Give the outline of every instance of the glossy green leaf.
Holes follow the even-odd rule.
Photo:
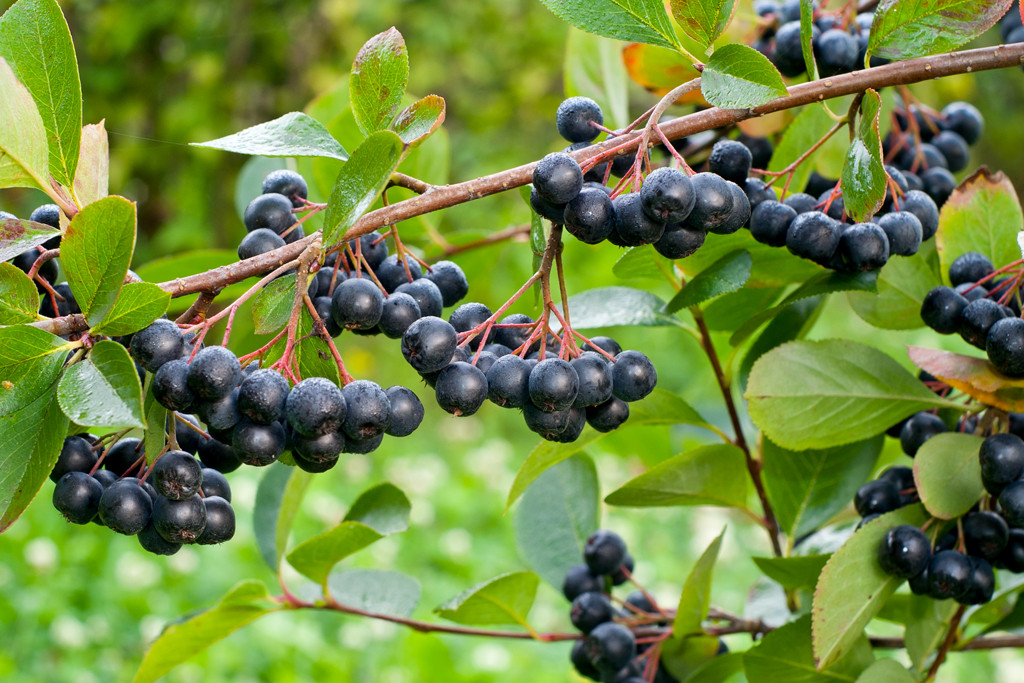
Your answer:
[[[763,473],[764,484],[781,528],[792,541],[818,528],[847,506],[861,484],[869,479],[882,448],[885,435],[878,435],[870,439],[822,450],[791,451],[778,446],[768,439],[763,442]]]
[[[671,13],[673,17],[685,33],[705,47],[710,46],[725,30],[731,20],[736,8],[736,0],[670,0]]]
[[[603,287],[585,291],[570,297],[568,305],[572,315],[571,321],[573,328],[583,329],[623,325],[634,326],[662,326],[679,324],[678,320],[672,315],[665,312],[665,303],[659,297],[647,291],[628,287]]]
[[[419,581],[403,572],[371,569],[351,569],[331,573],[327,580],[328,593],[337,603],[377,614],[401,617],[408,617],[418,605],[421,591]]]
[[[73,218],[64,235],[61,245],[61,263],[75,299],[91,325],[95,325],[101,322],[113,308],[126,276],[135,245],[136,231],[136,211],[134,203],[117,196],[110,196],[88,205]]]
[[[925,442],[918,451],[913,464],[915,482],[923,505],[934,516],[943,519],[954,519],[968,512],[984,494],[981,476],[981,470],[978,454],[982,441],[981,437],[966,434],[950,432],[936,435]]]
[[[127,335],[147,326],[166,312],[170,301],[170,294],[152,283],[140,282],[125,284],[110,311],[92,331],[109,336]]]
[[[835,123],[821,105],[813,104],[804,107],[784,132],[781,141],[776,146],[767,170],[775,172],[782,171],[808,150],[828,132]],[[788,189],[790,193],[801,192],[805,187],[808,179],[814,167],[812,161],[816,155],[811,155],[807,162],[799,164],[794,173]]]
[[[672,262],[659,254],[654,250],[653,246],[647,245],[640,247],[631,247],[621,255],[613,266],[612,273],[620,279],[646,279],[665,280],[666,275],[672,275]]]
[[[868,53],[892,60],[920,57],[954,50],[964,45],[994,25],[1004,15],[1011,4],[1011,0],[921,0],[917,2],[903,2],[899,0],[881,0],[876,8],[869,35]]]
[[[399,31],[393,27],[369,39],[359,50],[352,66],[349,82],[351,104],[357,125],[366,134],[387,128],[392,120],[405,92],[409,75],[409,62],[408,53],[404,39]]]
[[[52,383],[32,401],[0,418],[0,533],[6,530],[23,512],[44,484],[59,456],[69,422],[62,412],[53,394]]]
[[[924,508],[917,503],[883,515],[860,528],[830,559],[822,573],[815,592],[812,609],[814,660],[819,669],[827,668],[839,661],[856,647],[866,625],[877,613],[903,580],[885,573],[877,561],[877,549],[888,530],[902,524],[922,525],[926,518]]]
[[[752,263],[751,254],[743,250],[738,250],[727,254],[699,273],[682,288],[667,304],[666,311],[672,313],[697,305],[717,296],[738,290],[749,280]]]
[[[987,256],[996,267],[1021,259],[1020,249],[1017,243],[1017,235],[1024,227],[1024,217],[1017,194],[1010,180],[1001,172],[994,173],[983,167],[961,184],[942,207],[939,226],[935,239],[939,255],[940,268],[944,281],[948,283],[948,270],[953,261],[964,253],[979,252]]]
[[[860,113],[861,117],[857,132],[848,149],[841,179],[842,196],[846,213],[857,221],[866,221],[878,211],[884,201],[886,190],[886,174],[883,164],[882,146],[879,131],[879,121],[881,101],[876,91],[868,89],[864,94],[861,104]]]
[[[767,634],[756,647],[750,649],[744,656],[746,673],[749,680],[759,683],[789,683],[796,681],[803,683],[853,683],[864,669],[871,665],[874,658],[866,638],[854,639],[845,658],[838,658],[822,671],[816,670],[812,655],[810,618],[805,616]]]
[[[756,107],[788,94],[780,74],[767,58],[755,49],[739,43],[733,43],[717,49],[706,64],[701,77],[701,91],[708,102],[717,107],[728,109],[742,109]],[[675,4],[693,5],[698,3],[675,0]]]
[[[78,164],[82,119],[82,96],[76,55],[69,28],[58,4],[53,0],[18,0],[0,18],[0,56],[7,60],[19,80],[30,92],[36,104],[49,144],[49,172],[60,183],[70,188]]]
[[[119,429],[134,427],[145,428],[141,385],[135,365],[125,348],[116,342],[105,340],[96,343],[85,359],[69,367],[63,375],[57,388],[57,398],[64,413],[77,424],[92,427]]]
[[[252,312],[255,334],[268,334],[277,332],[287,324],[290,318],[295,297],[296,276],[292,274],[277,277],[253,297]]]
[[[715,299],[703,307],[703,315],[708,328],[713,331],[733,332],[741,326],[752,316],[772,306],[782,292],[783,288],[767,287],[746,287]]]
[[[548,9],[562,20],[586,32],[610,38],[671,48],[675,47],[677,40],[667,13],[661,0],[541,0]]]
[[[56,336],[32,326],[0,327],[0,416],[7,415],[24,407],[45,392],[50,391],[62,368],[67,352],[62,350],[67,342]]]
[[[718,648],[717,638],[705,636],[701,623],[707,616],[710,605],[711,588],[714,565],[718,556],[725,531],[723,530],[704,551],[692,568],[683,586],[672,628],[672,634],[662,647],[663,663],[676,678],[686,679],[691,672],[715,655]]]
[[[695,448],[659,463],[641,475],[629,481],[606,497],[605,502],[610,505],[629,507],[655,507],[709,505],[743,508],[746,503],[747,477],[744,453],[734,445],[718,444]]]
[[[911,662],[918,671],[925,671],[928,659],[939,646],[949,629],[949,622],[959,606],[952,600],[936,600],[928,596],[910,595],[907,608],[904,612],[906,626],[905,633],[905,646]]]
[[[234,586],[214,607],[188,619],[167,626],[146,653],[132,683],[150,683],[157,680],[186,660],[263,615],[284,609],[272,601],[264,585],[256,580],[248,579]]]
[[[288,541],[294,519],[308,486],[312,479],[312,475],[297,468],[280,465],[272,465],[264,474],[257,489],[253,511],[254,534],[262,557],[272,571],[277,572]]]
[[[351,157],[342,167],[335,182],[324,218],[324,250],[328,249],[340,243],[344,234],[375,201],[399,163],[403,147],[402,140],[392,131],[379,131],[372,134],[353,152]]]
[[[347,152],[320,122],[301,112],[291,112],[276,119],[250,127],[231,135],[204,142],[189,143],[194,146],[213,148],[236,153],[269,157],[326,157],[344,161],[349,158]]]
[[[776,557],[751,557],[753,561],[766,576],[790,591],[805,588],[813,589],[822,570],[830,557],[828,553],[806,556]]]
[[[877,292],[850,291],[847,295],[851,308],[864,320],[873,326],[888,329],[916,329],[924,326],[920,316],[921,303],[932,288],[942,283],[938,273],[938,257],[936,253],[934,239],[923,243],[917,253],[908,257],[891,258],[880,271],[877,280]]]
[[[0,261],[6,261],[25,251],[41,244],[51,238],[60,235],[60,232],[46,225],[26,220],[0,219]]]
[[[745,390],[750,372],[755,362],[767,352],[785,343],[804,337],[822,312],[824,300],[823,295],[800,300],[791,304],[777,314],[750,346],[741,363],[739,374],[740,387]]]
[[[514,518],[516,541],[520,556],[540,577],[559,590],[569,568],[580,563],[585,542],[588,536],[598,528],[600,518],[599,503],[599,482],[593,461],[586,454],[579,453],[543,472],[526,490]]]
[[[96,124],[88,124],[82,127],[77,169],[75,173],[74,184],[77,196],[83,207],[109,195],[109,148],[108,137],[104,122]]]
[[[428,95],[407,107],[399,114],[392,125],[393,129],[407,146],[416,147],[439,128],[444,122],[446,111],[446,104],[443,97],[436,95]]]
[[[857,683],[915,683],[917,680],[908,670],[896,661],[892,659],[880,659],[863,671],[861,675],[856,679]]]
[[[814,12],[815,6],[813,0],[800,0],[801,45],[803,58],[807,74],[809,80],[817,80],[819,76],[813,48],[814,16]]]
[[[4,95],[0,100],[0,188],[15,187],[32,187],[49,191],[49,156],[46,133],[41,117],[31,94],[18,80],[8,62],[0,56],[0,90]]]
[[[605,126],[612,129],[625,126],[630,122],[628,110],[628,77],[622,58],[623,43],[590,34],[570,27],[567,38],[563,72],[566,97],[585,96],[595,100],[602,109]]]
[[[745,394],[752,420],[773,441],[789,449],[826,448],[860,440],[886,430],[895,422],[916,412],[938,407],[947,407],[962,410],[962,405],[936,396],[914,376],[881,351],[868,346],[849,341],[827,340],[823,341],[797,341],[782,345],[763,355],[752,368]]]
[[[538,576],[531,572],[515,572],[502,575],[477,585],[452,598],[434,610],[436,614],[450,621],[467,625],[516,624],[528,626],[527,617],[533,604],[539,581]]]
[[[713,657],[701,665],[686,678],[686,683],[748,683],[744,673],[743,652],[731,652]]]
[[[344,521],[353,521],[362,523],[385,535],[407,530],[411,505],[405,494],[392,484],[386,482],[374,486],[361,493],[346,514]]]
[[[0,266],[0,325],[9,325],[35,321],[38,316],[40,297],[35,285],[23,271],[11,264],[3,262]]]
[[[588,429],[573,443],[557,443],[544,441],[531,452],[517,473],[506,503],[506,511],[523,494],[526,489],[542,472],[574,455],[605,436],[607,434]],[[666,390],[656,389],[642,401],[630,404],[630,418],[620,429],[636,426],[651,425],[690,424],[708,428],[708,423],[690,406],[680,397]]]

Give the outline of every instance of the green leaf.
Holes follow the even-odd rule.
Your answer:
[[[763,355],[752,368],[745,394],[752,420],[777,444],[790,449],[824,448],[853,442],[882,432],[901,419],[919,411],[939,407],[947,407],[962,410],[963,406],[937,396],[891,358],[877,349],[849,341],[828,340],[824,341],[797,341],[782,345]]]
[[[597,529],[600,517],[599,504],[599,483],[593,460],[581,453],[561,462],[542,473],[526,490],[514,518],[516,541],[520,556],[540,577],[559,590],[569,568],[580,563],[586,538]]]
[[[707,638],[700,624],[707,616],[710,605],[711,586],[713,571],[725,532],[724,528],[697,560],[684,583],[673,624],[671,637],[665,641],[663,648],[663,661],[670,673],[683,680],[696,668],[715,655],[718,647],[717,638]]]
[[[64,413],[74,422],[84,426],[115,429],[133,428],[145,428],[141,386],[136,368],[126,349],[115,341],[103,340],[96,344],[85,359],[69,367],[62,377],[57,388],[57,398]]]
[[[74,181],[77,196],[83,207],[109,195],[109,144],[104,122],[96,124],[88,124],[82,127],[78,163]]]
[[[297,468],[280,465],[274,465],[268,469],[260,481],[256,494],[253,511],[254,534],[262,557],[272,571],[277,572],[288,541],[294,519],[308,486],[312,479],[312,475]]]
[[[921,303],[929,291],[942,283],[938,273],[938,260],[933,239],[923,243],[917,253],[909,257],[891,258],[880,270],[877,281],[877,293],[852,291],[846,295],[851,307],[858,316],[873,326],[888,329],[913,329],[924,327],[920,315]]]
[[[846,507],[862,483],[869,479],[884,443],[884,434],[866,440],[822,450],[791,451],[780,447],[766,438],[763,443],[763,472],[764,484],[781,528],[792,541],[816,529]]]
[[[352,66],[349,83],[351,104],[357,125],[366,134],[387,128],[391,122],[405,92],[409,75],[409,59],[405,42],[400,32],[393,27],[369,39],[359,50]]]
[[[803,337],[813,325],[822,311],[825,296],[818,296],[794,302],[777,314],[750,346],[741,364],[739,374],[740,386],[745,390],[750,372],[755,362],[767,352],[783,344]]]
[[[930,514],[941,519],[954,519],[969,511],[984,493],[981,477],[981,470],[978,454],[983,439],[974,435],[950,432],[934,435],[922,445],[914,459],[913,467],[915,483],[922,502]]]
[[[786,168],[798,158],[805,153],[831,129],[834,123],[823,107],[817,104],[813,104],[804,107],[784,132],[781,140],[775,149],[767,170],[774,172],[779,172]],[[813,155],[796,168],[789,186],[789,192],[802,192],[814,167],[811,161],[815,155]]]
[[[790,305],[801,300],[841,291],[875,291],[877,284],[877,271],[851,273],[827,270],[808,280],[791,293],[778,304],[755,315],[736,331],[730,339],[730,345],[737,346],[751,335],[765,322],[773,318]]]
[[[170,302],[170,293],[163,290],[154,284],[145,282],[124,284],[111,310],[93,330],[94,333],[115,336],[130,334],[147,326],[166,312]]]
[[[770,307],[779,297],[784,288],[766,287],[746,287],[715,299],[703,307],[703,314],[708,328],[713,331],[733,332],[741,326],[752,316]]]
[[[907,609],[903,612],[906,618],[905,645],[912,664],[919,671],[925,671],[928,659],[937,648],[948,631],[950,621],[958,606],[953,600],[936,600],[928,596],[910,595]]]
[[[697,305],[717,296],[738,290],[749,280],[752,263],[751,254],[744,250],[738,250],[727,254],[699,273],[691,280],[670,300],[666,307],[667,313],[674,313],[682,309]]]
[[[1012,0],[924,0],[909,3],[898,0],[881,0],[876,8],[869,35],[868,54],[894,60],[925,56],[954,50],[969,42],[994,25],[1007,12]]]
[[[5,416],[26,406],[45,392],[50,391],[62,368],[66,353],[62,351],[66,343],[57,336],[31,326],[0,327],[0,416]]]
[[[628,111],[629,96],[628,91],[629,80],[623,61],[622,52],[624,44],[587,33],[571,27],[568,33],[563,71],[566,96],[587,96],[596,101],[602,110],[605,126],[612,129],[626,126],[630,121]]]
[[[732,18],[735,8],[735,0],[671,0],[670,4],[672,15],[685,33],[705,47],[710,46],[725,30]]]
[[[121,197],[111,196],[90,204],[73,217],[65,233],[61,245],[61,263],[76,300],[91,325],[95,325],[102,321],[113,307],[126,276],[135,245],[136,229],[136,213],[135,204]]]
[[[144,389],[145,393],[143,404],[146,423],[145,428],[144,453],[148,464],[152,465],[162,452],[167,442],[167,432],[176,427],[172,410],[169,416],[167,409],[155,399],[152,386],[152,376],[148,376]]]
[[[539,581],[538,575],[531,572],[520,571],[501,575],[470,588],[436,608],[434,612],[447,620],[466,625],[518,624],[528,628],[527,616],[533,604]]]
[[[506,512],[524,492],[529,485],[544,471],[574,455],[605,436],[607,434],[588,429],[577,441],[570,443],[557,443],[544,441],[531,452],[517,473],[506,503]],[[690,424],[710,428],[707,422],[679,396],[664,390],[656,389],[642,401],[630,404],[630,418],[621,428],[646,425]]]
[[[948,270],[954,260],[966,252],[980,252],[986,256],[998,267],[1020,259],[1021,255],[1016,236],[1024,226],[1024,216],[1015,190],[1009,179],[1001,172],[993,173],[983,167],[961,184],[942,207],[936,241],[943,280],[948,283]]]
[[[883,515],[860,528],[830,559],[820,577],[814,596],[812,614],[815,663],[819,669],[825,669],[836,663],[855,647],[866,625],[877,613],[903,580],[885,573],[877,561],[877,550],[887,530],[902,524],[922,525],[926,518],[923,507],[917,503]]]
[[[827,554],[817,554],[806,556],[778,557],[751,557],[753,561],[765,575],[788,590],[795,590],[803,588],[813,588],[816,584],[819,576],[831,555]]]
[[[872,663],[873,655],[866,639],[854,639],[848,649],[848,656],[843,659],[837,658],[823,671],[817,671],[812,657],[810,617],[805,616],[767,634],[756,647],[750,649],[744,656],[745,668],[748,679],[760,683],[840,683],[844,681],[853,683],[861,672]]]
[[[418,605],[421,591],[419,581],[409,575],[396,571],[365,569],[352,569],[331,573],[327,580],[328,593],[337,603],[377,614],[401,617],[408,617]]]
[[[689,277],[693,277],[727,254],[738,249],[742,249],[750,253],[753,260],[750,279],[747,284],[748,288],[779,287],[796,283],[801,283],[824,272],[822,268],[809,261],[794,256],[786,250],[760,243],[753,239],[749,230],[741,230],[729,235],[719,235],[714,239],[708,240],[695,254],[674,263]]]
[[[344,558],[364,548],[387,535],[407,529],[410,506],[407,498],[391,484],[381,484],[365,491],[352,506],[344,521],[329,531],[309,539],[295,547],[287,556],[288,562],[298,571],[319,584],[323,584],[334,566]]]
[[[713,657],[698,667],[685,679],[686,683],[748,683],[744,673],[744,652],[731,652]]]
[[[848,149],[841,179],[842,197],[847,214],[857,221],[866,221],[878,211],[884,201],[886,189],[886,174],[883,164],[882,146],[879,131],[879,120],[881,101],[876,91],[869,89],[864,94],[861,104],[860,113],[861,117],[857,132]]]
[[[29,249],[38,246],[52,237],[59,236],[60,232],[46,225],[26,220],[2,219],[0,223],[0,261],[6,261]]]
[[[160,678],[185,660],[193,656],[263,615],[284,609],[272,601],[263,584],[250,578],[238,584],[225,595],[216,606],[189,619],[169,625],[150,647],[133,679],[133,683],[150,683]]]
[[[736,42],[717,49],[706,64],[701,77],[701,91],[710,104],[725,109],[742,109],[756,107],[788,94],[780,73],[766,57],[751,47]],[[693,6],[697,3],[674,0],[673,5],[682,4]]]
[[[424,141],[441,126],[445,119],[446,105],[444,98],[437,95],[429,95],[406,107],[397,117],[391,127],[408,147],[416,147]]]
[[[31,94],[17,79],[11,67],[5,59],[0,58],[0,92],[3,96],[0,100],[0,188],[17,187],[34,187],[45,191],[49,190],[49,156],[46,133],[41,117]]]
[[[320,122],[301,112],[291,112],[276,119],[250,127],[231,135],[204,142],[189,143],[194,146],[212,148],[236,153],[269,157],[325,157],[346,161],[349,155]]]
[[[672,262],[656,252],[651,244],[640,247],[633,247],[628,249],[621,255],[613,266],[612,273],[620,279],[647,279],[664,280],[666,273],[671,274],[672,270]]]
[[[41,118],[49,145],[49,172],[60,183],[70,188],[78,164],[82,119],[82,96],[76,55],[69,28],[58,4],[53,0],[18,0],[0,18],[0,56],[7,60],[19,80],[31,93]]]
[[[665,302],[655,295],[645,290],[617,286],[592,289],[570,297],[568,306],[572,313],[572,327],[578,329],[583,329],[623,325],[636,326],[662,326],[679,324],[678,320],[672,315],[665,312]]]
[[[677,39],[661,0],[541,0],[548,9],[562,20],[586,32],[610,38],[671,48],[676,47]]]
[[[718,444],[699,447],[663,461],[643,474],[629,481],[606,497],[605,502],[610,505],[629,507],[656,507],[708,505],[745,508],[747,494],[745,457],[740,449],[732,445]]]
[[[296,277],[294,273],[278,277],[257,293],[253,300],[252,309],[252,316],[254,324],[254,330],[256,334],[270,334],[278,331],[288,323],[292,312],[295,295]]]
[[[44,484],[59,456],[68,427],[68,422],[52,394],[52,379],[50,386],[33,400],[19,409],[0,417],[0,532],[4,531],[14,523]]]
[[[856,679],[857,683],[915,683],[917,679],[904,667],[896,661],[892,659],[882,659],[877,661],[862,672],[862,674]]]
[[[37,321],[40,301],[39,293],[34,284],[23,271],[9,263],[3,262],[0,266],[0,325],[8,325]]]
[[[351,157],[342,167],[335,182],[324,218],[324,248],[329,249],[341,242],[344,234],[373,203],[385,186],[400,161],[403,145],[402,140],[392,131],[379,131],[372,134],[353,152]]]

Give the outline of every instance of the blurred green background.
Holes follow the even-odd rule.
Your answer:
[[[187,146],[305,107],[314,96],[336,86],[363,41],[395,24],[406,38],[411,60],[411,94],[440,93],[447,101],[446,137],[430,140],[431,179],[459,181],[524,163],[563,146],[554,129],[554,111],[564,94],[562,67],[568,28],[534,0],[481,0],[472,3],[330,0],[318,2],[64,0],[64,7],[78,49],[87,123],[106,119],[111,148],[111,191],[139,201],[140,233],[134,268],[167,254],[196,249],[233,249],[244,232],[235,207],[236,182],[245,157]],[[209,605],[240,579],[253,576],[274,584],[257,551],[251,529],[251,509],[260,471],[246,468],[231,475],[239,529],[234,541],[222,546],[186,548],[170,559],[143,554],[135,539],[116,536],[98,526],[69,527],[49,505],[52,484],[0,541],[0,678],[5,682],[129,680],[147,644],[169,620]],[[399,485],[413,501],[413,527],[353,558],[350,565],[400,569],[420,578],[424,591],[418,617],[464,588],[506,571],[526,568],[516,551],[512,515],[502,516],[503,502],[517,468],[537,441],[516,413],[487,405],[474,417],[457,420],[441,413],[391,341],[345,337],[341,348],[353,375],[415,387],[427,406],[425,425],[411,439],[390,439],[372,456],[347,456],[336,469],[315,479],[298,519],[295,538],[305,538],[337,522],[361,490],[384,479]],[[567,646],[423,635],[383,624],[332,614],[303,613],[268,616],[178,668],[167,681],[285,681],[328,680],[394,683],[440,679],[451,681],[573,681]],[[605,510],[605,523],[625,536],[637,561],[637,576],[671,605],[693,561],[712,538],[728,525],[713,597],[714,605],[742,613],[757,572],[747,555],[770,553],[766,540],[741,516],[713,509]],[[1019,187],[1024,181],[1020,112],[1024,100],[1024,74],[1016,70],[955,78],[914,88],[930,104],[965,98],[984,110],[988,130],[972,159],[1006,171]],[[714,424],[728,430],[727,416],[696,342],[676,328],[611,329],[624,347],[644,350],[658,366],[660,387],[677,392]],[[634,428],[603,440],[591,451],[604,493],[667,457],[713,437],[697,429]],[[526,244],[504,244],[458,258],[471,280],[471,298],[496,307],[529,275],[532,257]],[[455,244],[530,219],[519,193],[507,193],[433,216],[430,224]],[[869,339],[905,362],[904,343],[965,347],[922,331],[880,333],[856,318],[841,295],[810,336]],[[669,297],[672,288],[655,280],[619,281],[610,273],[618,250],[571,243],[566,250],[570,293],[613,284],[644,287]],[[955,655],[939,680],[1014,680],[1022,661],[1012,653]],[[543,585],[532,615],[537,629],[567,630],[568,606],[555,590]],[[41,199],[32,193],[11,191],[0,198],[4,208],[26,216]],[[403,231],[403,238],[430,257],[439,253],[416,220]],[[656,100],[633,86],[630,110],[636,115]],[[244,329],[235,338],[240,349],[256,348]],[[243,198],[257,195],[259,178],[240,190]],[[735,649],[748,646],[745,636],[730,637]]]

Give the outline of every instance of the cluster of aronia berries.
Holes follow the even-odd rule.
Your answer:
[[[129,349],[135,359],[146,370],[154,374],[152,385],[155,399],[170,410],[195,413],[206,425],[212,439],[231,451],[236,462],[257,466],[270,465],[289,449],[297,466],[312,473],[326,471],[337,463],[341,453],[371,453],[381,444],[384,435],[407,436],[419,426],[423,416],[423,406],[411,390],[397,385],[385,390],[372,381],[354,380],[340,388],[328,378],[310,377],[291,386],[279,372],[250,363],[243,369],[238,358],[224,346],[209,346],[188,354],[181,330],[174,322],[159,320],[133,335]]]
[[[82,313],[67,282],[56,282],[59,275],[58,259],[50,259],[41,263],[37,271],[36,288],[42,294],[38,313],[49,318]],[[16,256],[9,262],[27,274],[31,271],[33,266],[41,254],[48,250],[59,248],[61,240],[59,235],[51,238],[39,246],[28,250]],[[27,219],[56,229],[60,228],[60,208],[55,204],[45,204],[36,208]],[[17,216],[5,211],[0,211],[0,220],[18,220]]]
[[[107,447],[101,457],[96,453],[102,446],[93,435],[67,436],[50,478],[56,483],[52,498],[54,506],[68,522],[83,525],[92,522],[124,535],[137,535],[141,546],[147,551],[162,555],[173,555],[184,544],[217,545],[233,537],[235,530],[235,515],[232,507],[230,486],[222,473],[204,465],[186,450],[168,450],[150,467],[146,468],[143,444],[136,438],[124,438]],[[198,434],[187,429],[180,433],[179,444],[193,444],[198,441]]]
[[[599,530],[589,537],[584,545],[583,563],[570,568],[563,583],[563,594],[571,603],[570,618],[573,626],[583,634],[583,638],[575,642],[570,654],[573,666],[580,675],[598,681],[613,681],[617,683],[638,683],[648,680],[644,656],[651,643],[637,638],[637,630],[665,627],[671,618],[658,608],[647,593],[641,590],[634,591],[625,598],[622,610],[617,609],[611,599],[612,587],[621,585],[630,580],[634,564],[623,539],[613,531]],[[659,662],[654,679],[666,683],[677,680]]]
[[[848,73],[864,67],[873,16],[870,12],[859,14],[851,21],[842,13],[821,13],[814,2],[814,18],[812,26],[812,47],[819,74],[825,77]],[[759,23],[760,34],[752,46],[770,59],[783,76],[794,78],[806,73],[800,18],[800,0],[756,0],[754,10],[761,19]],[[871,66],[883,65],[887,60],[872,56]]]
[[[889,574],[907,579],[914,594],[928,595],[937,599],[953,599],[963,604],[983,604],[991,599],[995,586],[994,567],[1024,574],[1024,440],[1011,432],[988,436],[982,443],[979,453],[982,481],[987,494],[979,504],[961,518],[933,545],[922,530],[910,525],[901,525],[888,531],[878,550],[879,565]],[[889,511],[916,500],[913,478],[908,468],[893,467],[886,471],[877,481],[867,484],[859,490],[855,501],[858,511],[869,516]]]
[[[522,409],[527,427],[545,439],[560,442],[576,441],[586,424],[606,433],[620,426],[629,416],[628,403],[646,397],[656,386],[657,374],[652,362],[641,352],[623,349],[612,338],[596,337],[572,360],[560,358],[561,343],[550,335],[546,342],[531,339],[532,318],[523,314],[508,315],[499,323],[492,323],[492,313],[484,304],[472,302],[455,309],[448,322],[438,317],[424,317],[413,323],[403,335],[401,349],[408,363],[435,389],[436,400],[443,409],[456,416],[473,415],[487,398],[501,407]],[[480,335],[482,327],[493,333],[493,342],[481,345],[487,335]]]
[[[990,362],[999,372],[1011,377],[1024,377],[1024,321],[1019,317],[1021,312],[1019,273],[1015,272],[1002,276],[987,257],[977,252],[968,252],[955,259],[949,269],[950,286],[936,286],[923,299],[920,318],[932,329],[942,334],[958,333],[965,341],[986,352]]]
[[[978,109],[965,101],[949,103],[940,113],[919,105],[893,111],[894,126],[883,141],[883,152],[885,159],[901,172],[908,188],[926,192],[941,208],[958,184],[952,175],[968,167],[970,149],[980,138],[984,129],[984,121]]]

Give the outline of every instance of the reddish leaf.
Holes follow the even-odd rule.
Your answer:
[[[641,43],[631,43],[623,49],[622,58],[628,74],[633,81],[654,94],[662,96],[680,84],[701,76],[689,61],[677,52]],[[679,99],[677,103],[682,104],[691,103],[708,104],[698,89]]]
[[[1024,380],[1014,380],[999,374],[987,360],[946,351],[910,346],[908,350],[909,357],[916,366],[981,402],[1008,412],[1017,412],[1024,411]]]

